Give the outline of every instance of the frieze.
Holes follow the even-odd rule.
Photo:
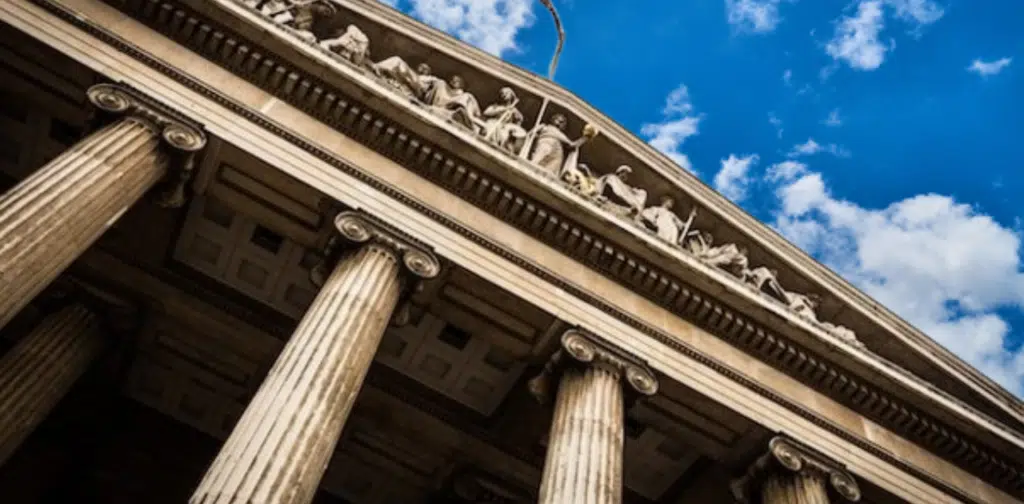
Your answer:
[[[398,151],[428,163],[431,170],[444,172],[446,176],[474,179],[476,174],[447,162],[427,145],[391,126],[325,90],[321,83],[302,80],[296,89],[297,75],[283,70],[279,63],[254,51],[251,44],[228,37],[170,4],[153,0],[132,1],[130,9],[140,9],[152,21],[172,25],[160,27],[161,31],[169,32],[188,46],[194,47],[201,53],[248,77],[249,73],[262,87],[264,81],[275,90],[286,89],[290,93],[294,90],[305,99],[293,103],[321,118],[329,118],[329,124],[356,128],[346,131],[373,145],[387,145],[383,138],[397,140],[398,144],[389,148],[392,156]],[[707,322],[701,324],[733,341],[770,355],[780,366],[795,366],[801,377],[810,378],[842,396],[856,398],[855,409],[862,409],[861,399],[867,397],[868,407],[878,409],[869,415],[943,453],[958,459],[967,446],[971,461],[978,461],[982,465],[966,464],[1003,481],[1016,481],[1016,472],[1001,461],[963,439],[932,421],[918,416],[887,396],[883,390],[872,390],[873,386],[858,383],[843,372],[807,355],[797,347],[787,346],[785,341],[749,324],[710,300],[688,290],[675,288],[671,293],[670,305],[683,309],[685,313],[698,315]],[[97,34],[124,51],[236,111],[344,170],[342,161],[278,127],[184,76],[128,45],[93,28],[90,33]],[[640,321],[630,320],[630,324],[637,327],[666,344],[726,372],[726,368],[690,351],[672,338],[650,330]],[[509,199],[506,191],[498,185],[488,186],[485,179],[475,186],[478,196],[483,188],[484,199],[513,200],[517,208],[524,204],[516,198]],[[781,403],[788,404],[785,399],[775,396],[761,386],[729,373],[747,385],[768,394]],[[646,282],[653,272],[641,267],[633,277],[638,282]],[[871,452],[894,463],[901,464],[876,448],[857,442]],[[381,189],[418,208],[416,203],[392,190]],[[577,293],[599,306],[611,307],[583,293]],[[88,23],[64,16],[71,21],[90,30]],[[827,422],[821,423],[819,418],[818,423],[829,430],[835,430]],[[663,279],[658,284],[659,292],[665,294]],[[49,2],[36,0],[49,8],[54,7]],[[607,245],[593,243],[598,251]],[[579,237],[573,229],[571,240]],[[566,289],[576,292],[572,287],[563,285]],[[373,183],[365,175],[359,177]],[[629,261],[631,269],[638,266]],[[550,276],[538,271],[545,279]],[[529,218],[520,213],[516,213],[524,219]],[[428,209],[421,210],[434,215]]]

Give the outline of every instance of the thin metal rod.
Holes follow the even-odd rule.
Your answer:
[[[548,78],[553,81],[565,40],[565,33],[557,10],[551,0],[539,0],[547,8],[551,15],[555,26],[558,38],[557,44],[548,68]],[[534,125],[533,132],[540,125],[550,101],[550,98],[545,97],[542,104]]]
[[[558,41],[553,55],[549,65],[548,74],[548,79],[553,80],[564,44],[565,38],[565,33],[560,18],[552,0],[539,0],[547,8],[551,15],[558,35]]]

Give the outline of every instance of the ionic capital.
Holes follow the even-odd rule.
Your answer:
[[[184,187],[191,177],[194,165],[195,155],[205,147],[207,138],[201,126],[160,103],[123,84],[102,83],[90,87],[87,92],[88,99],[97,109],[110,117],[132,118],[149,126],[158,134],[163,144],[167,147],[170,158],[167,189],[160,195],[157,202],[162,206],[170,208],[180,208],[185,202]]]
[[[856,481],[843,465],[829,458],[810,447],[784,436],[776,436],[769,443],[768,451],[754,462],[743,476],[733,481],[730,486],[736,500],[745,504],[756,504],[760,502],[759,489],[766,479],[775,475],[791,474],[819,478],[830,493],[849,502],[858,502],[861,497],[861,492]]]
[[[315,285],[322,285],[330,271],[328,264],[336,259],[336,254],[341,244],[339,240],[353,244],[378,247],[386,251],[400,261],[408,272],[420,279],[430,279],[435,277],[441,272],[441,262],[428,247],[370,215],[359,211],[344,211],[337,214],[334,219],[334,225],[338,234],[329,241],[324,254],[326,260],[311,271],[311,279]]]
[[[529,382],[530,391],[542,403],[550,400],[552,389],[552,379],[566,366],[596,366],[608,370],[625,381],[629,386],[629,390],[642,396],[653,396],[658,390],[658,380],[655,374],[642,360],[623,351],[605,342],[596,336],[578,328],[572,328],[563,333],[560,342],[560,348],[545,365],[543,371]]]

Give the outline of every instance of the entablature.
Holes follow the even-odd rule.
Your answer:
[[[922,437],[931,435],[931,426],[942,427],[896,403],[885,391],[891,386],[921,393],[929,401],[952,401],[893,370],[885,371],[869,352],[844,345],[812,323],[805,321],[736,282],[729,274],[716,269],[634,227],[622,226],[621,218],[606,208],[594,208],[576,193],[530,170],[521,170],[523,162],[484,145],[478,138],[444,123],[383,87],[362,71],[337,61],[312,46],[294,45],[290,33],[231,2],[196,5],[212,16],[242,16],[251,24],[231,23],[241,31],[253,30],[253,39],[234,38],[232,33],[198,20],[176,2],[133,2],[132,11],[164,33],[364,143],[549,244],[718,335],[831,392],[869,402],[870,414],[900,427],[899,432],[920,431]],[[889,375],[886,382],[871,385],[859,383],[841,370],[861,367],[869,374]],[[265,58],[254,63],[254,41],[280,52],[266,71]],[[945,438],[926,447],[946,446],[941,453],[960,452],[963,438]],[[963,414],[996,431],[1000,427],[966,408],[950,414]],[[832,363],[821,361],[806,348],[828,356]],[[328,84],[340,90],[329,103]],[[387,115],[403,118],[403,124],[391,123]],[[750,319],[731,308],[738,305]]]

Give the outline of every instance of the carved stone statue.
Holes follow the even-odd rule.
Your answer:
[[[752,273],[749,269],[749,260],[747,256],[747,250],[731,243],[719,246],[713,246],[713,236],[708,232],[694,231],[683,237],[684,247],[698,259],[709,265],[728,272],[748,283],[752,283],[749,277]],[[760,267],[755,270],[760,274],[768,274],[771,278],[775,278],[766,268]],[[758,284],[754,287],[759,291],[765,279],[759,277],[752,282]]]
[[[421,63],[414,69],[399,56],[392,56],[379,62],[370,65],[370,69],[387,83],[404,94],[425,103],[427,102],[427,97],[438,83],[443,83],[442,79],[433,75],[430,66],[425,63]]]
[[[573,165],[569,163],[565,163],[559,177],[569,188],[585,197],[592,198],[597,195],[597,179],[586,164],[580,163]]]
[[[686,223],[674,213],[673,209],[675,202],[670,196],[661,196],[658,206],[652,206],[645,209],[638,215],[640,223],[649,229],[655,232],[659,238],[672,244],[678,244],[681,234],[686,226]]]
[[[860,347],[865,345],[858,339],[855,332],[852,330],[843,326],[836,325],[828,322],[820,322],[820,325],[828,332],[849,344]]]
[[[369,38],[357,27],[353,25],[348,25],[344,31],[339,33],[333,38],[323,40],[319,44],[323,49],[337,54],[346,60],[358,66],[362,66],[368,61],[369,51]]]
[[[479,126],[480,132],[486,141],[510,153],[517,153],[521,150],[526,138],[527,132],[521,125],[524,117],[518,108],[518,98],[513,90],[509,87],[502,87],[499,91],[499,101],[486,107],[482,113],[482,122]]]
[[[820,297],[814,294],[803,294],[786,291],[780,288],[784,295],[784,299],[789,309],[798,315],[818,324],[827,332],[841,339],[850,344],[857,346],[864,346],[857,338],[855,332],[845,327],[830,323],[820,321],[817,315],[816,311],[820,304]]]
[[[336,8],[329,2],[322,0],[245,0],[245,4],[260,11],[264,15],[270,18],[276,23],[292,29],[300,38],[309,43],[315,43],[317,39],[313,32],[314,25],[319,20],[329,18],[337,14]]]
[[[285,0],[245,0],[243,5],[256,9],[262,14],[271,18],[275,23],[282,24],[287,24],[292,22],[294,18],[291,11],[291,5],[289,1]]]
[[[572,151],[576,151],[585,143],[596,135],[596,129],[589,129],[585,128],[582,137],[572,141],[564,132],[567,125],[567,120],[563,114],[553,114],[550,124],[542,124],[532,132],[534,139],[532,143],[532,151],[528,156],[528,160],[546,173],[554,177],[559,175],[566,161],[566,146]]]
[[[796,314],[815,322],[820,322],[815,311],[820,302],[820,298],[816,295],[810,294],[802,294],[783,290],[787,306]]]
[[[633,170],[627,165],[621,165],[612,173],[600,177],[597,182],[597,194],[600,202],[618,214],[637,217],[643,210],[646,202],[647,194],[646,190],[627,185],[628,179]]]
[[[481,111],[477,100],[474,95],[465,90],[463,78],[455,74],[446,82],[440,80],[434,81],[432,86],[426,93],[424,101],[428,106],[430,111],[438,115],[470,130],[476,132],[477,126],[481,121]]]

